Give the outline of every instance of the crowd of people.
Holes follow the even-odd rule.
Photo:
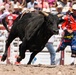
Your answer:
[[[49,12],[53,14],[54,15],[60,15],[64,16],[62,17],[65,21],[65,22],[61,24],[61,27],[63,31],[61,35],[62,35],[62,39],[61,42],[62,42],[58,49],[56,50],[54,49],[53,44],[54,40],[53,42],[54,39],[56,39],[53,35],[53,39],[52,38],[52,37],[48,40],[52,40],[47,42],[46,46],[48,49],[50,53],[51,57],[50,60],[51,58],[51,65],[55,65],[55,60],[56,52],[57,52],[61,51],[65,49],[67,45],[70,45],[71,47],[71,53],[72,51],[71,57],[75,58],[76,56],[76,25],[75,27],[76,23],[76,1],[74,0],[0,0],[0,24],[2,21],[2,19],[11,14],[15,14],[11,16],[13,16],[13,20],[15,20],[17,16],[23,13],[25,12],[23,11],[30,9],[28,10],[35,12],[33,11],[39,10],[43,10],[45,12]],[[11,24],[12,26],[12,23],[8,23],[9,25]]]

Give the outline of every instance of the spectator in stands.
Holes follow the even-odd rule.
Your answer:
[[[32,0],[26,0],[26,3],[30,2]]]
[[[71,65],[74,64],[74,59],[76,56],[76,4],[73,4],[72,7],[72,13],[67,15],[64,17],[65,21],[62,25],[62,27],[64,31],[64,36],[63,36],[61,45],[59,47],[56,52],[57,52],[61,51],[65,49],[67,45],[70,45],[71,46],[71,50],[72,54],[71,53],[72,60],[70,61],[72,61]]]
[[[54,6],[55,5],[57,0],[47,0],[49,4],[49,6],[50,8]]]
[[[57,14],[57,9],[56,8],[57,6],[55,1],[54,3],[50,9],[51,13],[55,15]]]
[[[47,0],[44,0],[42,3],[42,0],[39,2],[38,3],[38,7],[41,9],[46,8],[44,9],[49,9],[49,5]]]
[[[5,11],[5,7],[4,6],[0,6],[0,11],[2,14],[0,16],[0,20],[4,26],[7,30],[9,33],[8,27],[7,29],[7,25],[5,19],[10,13],[9,11]]]
[[[0,3],[4,2],[2,1],[4,0],[0,0]]]
[[[38,2],[34,0],[31,0],[31,1],[27,3],[27,8],[30,8],[28,9],[33,8],[34,8],[34,5],[38,4]]]
[[[56,14],[62,14],[63,5],[62,7],[62,5],[58,5],[56,8],[58,13]]]
[[[13,0],[16,5],[17,3],[23,6],[26,6],[26,0]]]
[[[57,5],[61,5],[60,4],[64,7],[69,7],[70,6],[70,2],[67,1],[69,0],[59,0],[61,1],[57,1]]]
[[[26,7],[27,5],[26,0],[20,0],[22,1],[21,6],[22,6]]]
[[[22,9],[22,6],[18,6],[16,3],[14,6],[14,10],[13,14],[17,14],[18,15],[23,14],[21,13]]]
[[[0,20],[1,20],[6,17],[6,16],[10,14],[8,11],[5,11],[5,6],[0,6],[0,11],[2,14],[0,16]]]
[[[62,19],[62,16],[65,16],[64,15],[63,11],[62,13],[63,7],[62,5],[58,5],[56,8],[57,12],[57,15],[60,16],[61,16],[59,19]],[[69,9],[69,11],[70,11],[70,10]]]
[[[10,6],[9,5],[10,1],[8,0],[4,0],[3,4],[5,7],[5,11],[9,11],[8,10]]]

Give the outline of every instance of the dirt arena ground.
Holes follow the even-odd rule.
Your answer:
[[[57,65],[59,66],[55,66],[45,65],[47,66],[43,65],[18,65],[20,66],[14,65],[8,65],[10,64],[6,65],[1,65],[0,63],[0,75],[76,75],[76,65],[72,66],[66,65],[64,66],[60,65],[62,66]]]

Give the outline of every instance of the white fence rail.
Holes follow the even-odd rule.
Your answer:
[[[34,61],[33,59],[32,64],[50,64],[50,55],[46,47],[45,47],[42,52],[41,52],[35,56]],[[19,45],[21,42],[19,38],[17,38],[11,43],[10,48],[10,57],[9,58],[10,62],[14,64],[16,60],[16,58],[18,54],[19,49]],[[0,30],[0,58],[1,59],[2,55],[4,53],[5,47],[5,42],[8,36],[8,34],[6,30]],[[64,64],[68,64],[67,65],[71,63],[71,58],[70,54],[71,56],[71,51],[69,45],[65,50],[64,63]],[[28,61],[31,53],[30,52],[26,52],[26,58],[21,61],[21,64],[26,64]],[[56,35],[57,38],[53,44],[54,44],[54,46],[55,50],[56,50],[60,42],[60,36],[58,35]],[[59,52],[60,53],[56,53],[56,65],[59,65],[60,61],[60,59],[61,53]],[[7,61],[3,62],[1,62],[1,60],[0,59],[0,63],[1,64],[7,64]],[[75,63],[76,63],[76,62],[75,61]]]

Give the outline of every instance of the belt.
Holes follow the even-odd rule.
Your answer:
[[[64,40],[64,42],[72,42],[69,40]]]
[[[68,36],[70,35],[66,36],[64,36],[64,38],[68,38],[69,39],[73,38],[73,35]]]

